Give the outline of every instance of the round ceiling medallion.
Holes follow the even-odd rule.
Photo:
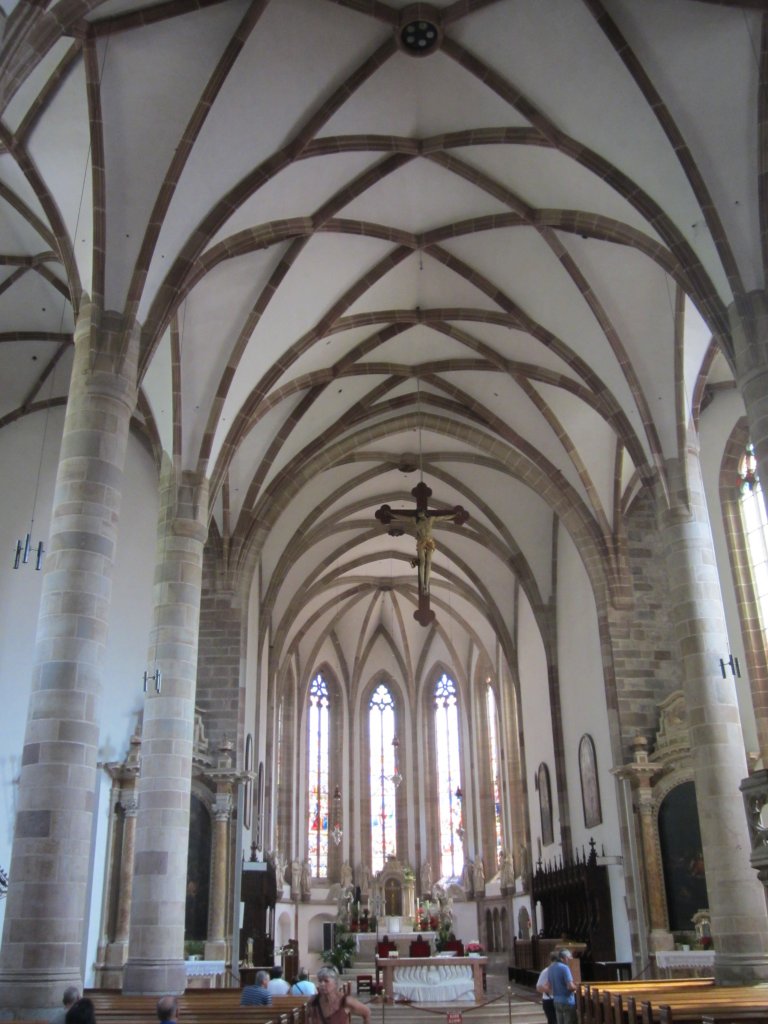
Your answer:
[[[442,38],[439,13],[431,5],[418,3],[410,6],[401,11],[400,24],[400,44],[403,51],[413,56],[423,56],[431,54],[439,48]]]

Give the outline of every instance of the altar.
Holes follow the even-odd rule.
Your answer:
[[[399,998],[413,1002],[441,1003],[464,1002],[483,1003],[483,970],[487,964],[487,957],[463,957],[453,958],[439,955],[431,958],[376,958],[376,967],[383,977],[385,1001],[390,1003]]]

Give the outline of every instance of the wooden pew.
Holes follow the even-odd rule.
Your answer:
[[[768,1024],[768,986],[725,987],[712,984],[677,986],[650,983],[643,986],[636,986],[634,990],[613,991],[614,986],[601,990],[596,1000],[594,992],[590,992],[590,1001],[593,1007],[597,1006],[601,1016],[599,1024],[701,1024],[705,1016],[713,1018],[713,1024],[726,1024],[730,1022],[763,1020]]]
[[[179,1013],[185,1024],[305,1024],[305,1007],[308,997],[296,996],[274,997],[272,1006],[240,1006],[242,989],[191,989],[179,998]],[[133,996],[110,990],[92,990],[85,993],[94,1003],[96,1017],[100,1024],[157,1024],[156,1008],[157,998],[153,996]]]

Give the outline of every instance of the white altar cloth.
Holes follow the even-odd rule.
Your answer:
[[[185,966],[187,977],[202,976],[215,976],[224,973],[225,967],[225,960],[185,960]]]
[[[464,964],[447,962],[435,967],[434,958],[430,961],[433,966],[405,966],[396,968],[394,973],[393,988],[394,999],[407,999],[413,1002],[430,1002],[443,1003],[457,1001],[475,1002],[475,992],[472,968]]]
[[[662,970],[666,971],[668,975],[675,969],[692,970],[699,972],[705,971],[711,974],[714,969],[715,952],[711,950],[691,950],[657,951],[655,955],[657,967]]]

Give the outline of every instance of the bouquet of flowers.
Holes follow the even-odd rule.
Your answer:
[[[465,947],[465,953],[473,953],[482,954],[484,951],[482,945],[477,941],[472,941],[467,943]]]

